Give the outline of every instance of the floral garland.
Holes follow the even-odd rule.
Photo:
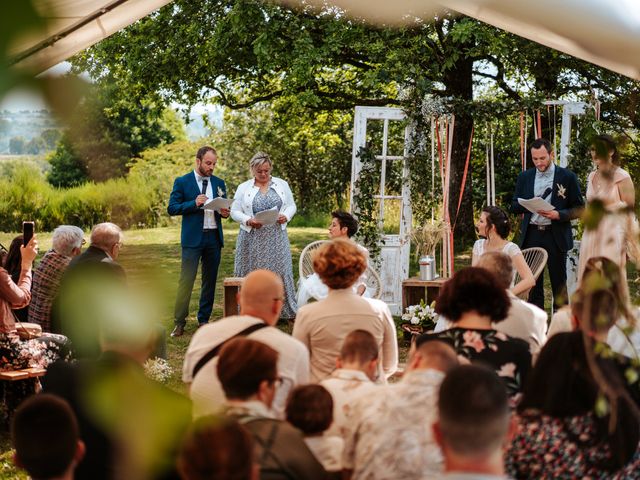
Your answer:
[[[375,156],[372,150],[366,147],[361,147],[357,155],[362,163],[362,167],[354,184],[353,204],[352,208],[359,224],[357,236],[359,242],[368,249],[370,257],[374,264],[378,264],[381,260],[380,256],[381,248],[384,243],[378,223],[376,215],[376,203],[374,195],[379,182],[377,173]]]

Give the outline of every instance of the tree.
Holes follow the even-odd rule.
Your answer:
[[[12,154],[21,155],[25,153],[26,139],[21,136],[16,137],[12,137],[9,141],[9,152]]]
[[[44,140],[40,137],[35,137],[27,142],[25,146],[25,153],[32,155],[36,155],[45,150],[46,148],[46,144]]]
[[[133,157],[138,157],[143,150],[186,138],[184,126],[175,113],[148,100],[128,98],[125,91],[118,90],[116,86],[107,83],[94,86],[78,107],[58,147],[50,159],[55,171],[50,178],[53,184],[60,185],[76,184],[84,179],[101,181],[122,176],[127,172],[127,165]],[[73,166],[72,171],[68,173],[56,170]]]
[[[445,13],[431,20],[396,28],[371,26],[357,20],[349,19],[335,7],[317,11],[304,7],[298,10],[258,0],[178,0],[89,49],[73,61],[75,70],[87,70],[97,79],[110,78],[127,86],[132,95],[152,95],[166,102],[176,101],[190,105],[200,101],[216,102],[235,110],[266,102],[278,109],[277,100],[306,109],[311,116],[326,111],[352,111],[355,105],[399,105],[417,112],[421,100],[427,95],[448,98],[456,117],[456,130],[452,151],[451,199],[458,198],[471,130],[478,111],[474,104],[478,84],[489,82],[495,99],[513,104],[527,101],[517,88],[522,77],[535,80],[527,87],[534,95],[560,91],[567,85],[574,90],[581,88],[566,73],[571,67],[565,55],[550,55],[551,50],[537,46],[531,62],[517,62],[534,44],[467,17]],[[473,237],[472,182],[468,181],[456,226],[458,238]],[[451,200],[451,213],[454,217],[458,201]]]
[[[74,154],[69,140],[67,136],[63,136],[58,144],[56,149],[49,157],[51,168],[46,180],[52,185],[59,188],[67,188],[76,186],[85,182],[89,179],[86,167],[77,155]]]
[[[44,129],[40,135],[45,143],[47,150],[51,150],[55,149],[58,142],[61,136],[60,130],[56,129]]]

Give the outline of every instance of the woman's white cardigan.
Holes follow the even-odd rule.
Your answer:
[[[248,232],[252,230],[253,227],[247,225],[247,221],[254,217],[252,204],[255,197],[259,190],[259,187],[255,186],[255,179],[253,178],[239,185],[234,196],[234,201],[231,208],[231,217],[236,221],[240,223],[240,228]],[[272,187],[282,200],[282,206],[279,213],[283,215],[287,218],[287,222],[280,226],[284,230],[287,224],[295,214],[297,209],[288,183],[284,180],[277,177],[271,177]]]

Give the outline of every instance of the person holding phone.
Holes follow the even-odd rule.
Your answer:
[[[5,336],[17,333],[15,319],[11,309],[17,309],[25,307],[29,304],[31,297],[32,266],[37,254],[38,242],[31,229],[31,237],[26,246],[20,246],[21,261],[20,274],[17,282],[13,281],[8,271],[4,268],[0,268],[0,335]]]

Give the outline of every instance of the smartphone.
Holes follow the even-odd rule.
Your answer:
[[[35,226],[33,221],[24,221],[23,224],[23,245],[26,246],[32,238],[34,234],[34,232]]]

